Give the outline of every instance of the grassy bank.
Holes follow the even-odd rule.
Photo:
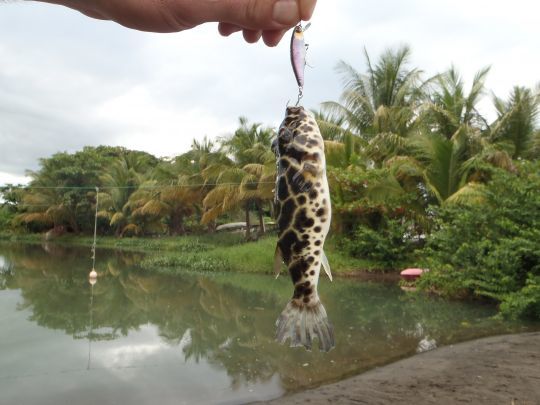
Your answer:
[[[165,273],[180,273],[184,271],[231,271],[249,273],[272,274],[276,239],[276,235],[269,235],[254,242],[245,243],[242,234],[224,233],[175,237],[145,238],[126,238],[98,237],[98,248],[108,248],[148,253],[139,265],[146,269],[155,269]],[[338,249],[334,240],[329,239],[324,247],[332,268],[333,274],[338,275],[348,274],[360,271],[373,271],[379,267],[376,263],[360,260],[349,256]],[[43,239],[42,235],[34,234],[22,234],[18,235],[0,234],[0,241],[26,243],[42,243]],[[73,246],[91,246],[93,241],[90,236],[69,236],[54,238],[54,243]]]

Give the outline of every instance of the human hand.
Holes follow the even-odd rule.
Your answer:
[[[75,9],[90,17],[114,21],[127,27],[143,31],[160,32],[176,32],[188,29],[207,22],[219,22],[218,28],[221,35],[228,36],[236,32],[242,31],[245,40],[249,43],[255,43],[262,37],[265,44],[269,46],[274,46],[278,44],[286,31],[302,20],[310,20],[317,0],[90,0],[86,1],[74,0],[37,0],[45,2],[59,4]]]

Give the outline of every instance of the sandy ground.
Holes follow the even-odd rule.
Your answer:
[[[284,397],[267,403],[276,404],[420,404],[475,404],[540,405],[540,332],[533,333],[492,337],[445,347],[411,357],[340,382]]]

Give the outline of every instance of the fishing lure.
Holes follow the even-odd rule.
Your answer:
[[[304,27],[300,24],[295,27],[291,39],[290,50],[291,62],[294,74],[299,88],[299,92],[296,105],[297,107],[303,96],[304,78],[304,71],[306,63],[306,53],[309,45],[305,43],[304,32],[310,27],[311,23],[309,23]]]

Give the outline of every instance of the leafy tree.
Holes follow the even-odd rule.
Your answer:
[[[88,229],[92,226],[91,203],[88,193],[92,188],[90,185],[99,185],[99,173],[105,159],[98,154],[95,148],[86,147],[82,151],[71,154],[66,152],[58,153],[49,158],[40,160],[41,170],[27,173],[32,179],[29,185],[31,190],[23,196],[24,212],[18,216],[18,220],[26,224],[39,224],[45,227],[52,226],[56,228],[62,226],[76,233],[82,230]]]
[[[519,162],[517,175],[498,169],[492,169],[492,179],[486,186],[487,190],[483,204],[471,204],[449,205],[438,209],[437,230],[428,239],[428,249],[424,252],[428,257],[426,265],[432,270],[421,281],[421,286],[438,290],[453,296],[474,295],[492,299],[502,303],[503,314],[513,317],[522,316],[540,319],[540,296],[538,287],[540,275],[540,207],[540,162]]]
[[[124,148],[101,147],[86,147],[81,151],[70,154],[66,152],[58,153],[49,158],[40,160],[40,170],[28,173],[32,179],[27,190],[23,194],[19,212],[15,220],[34,230],[47,230],[51,228],[59,230],[66,230],[74,232],[91,232],[94,224],[95,194],[94,187],[103,185],[103,174],[112,163],[122,155],[144,157],[147,168],[156,162],[156,158],[144,152],[129,151]],[[102,202],[108,202],[105,197]]]

